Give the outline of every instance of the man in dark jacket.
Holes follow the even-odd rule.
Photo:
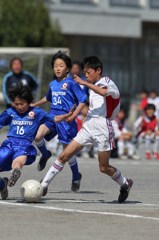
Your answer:
[[[6,103],[7,107],[10,107],[11,102],[8,96],[9,89],[18,85],[21,84],[29,87],[32,93],[34,93],[36,90],[38,86],[37,82],[35,78],[32,74],[28,72],[23,70],[23,63],[21,59],[22,58],[14,57],[10,62],[10,67],[11,71],[5,75],[2,81],[2,91],[4,99]]]

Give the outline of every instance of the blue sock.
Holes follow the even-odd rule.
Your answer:
[[[0,190],[2,190],[3,189],[5,185],[4,181],[0,178]]]
[[[70,166],[72,173],[72,181],[78,181],[79,179],[79,175],[78,164],[76,160],[76,158],[74,155],[68,162]]]
[[[47,158],[48,156],[48,151],[45,145],[45,142],[43,138],[40,142],[36,142],[36,145],[41,153],[43,157]]]

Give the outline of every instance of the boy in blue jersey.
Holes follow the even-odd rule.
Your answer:
[[[52,58],[51,64],[53,71],[55,75],[55,79],[49,84],[49,88],[48,92],[44,98],[32,105],[37,106],[48,101],[52,103],[50,112],[54,114],[64,114],[69,111],[75,103],[77,107],[72,116],[65,122],[57,123],[49,122],[49,121],[44,124],[39,128],[35,141],[37,142],[37,146],[41,152],[42,156],[38,164],[38,170],[40,171],[44,169],[47,161],[51,157],[51,152],[47,150],[45,145],[44,138],[49,141],[50,140],[57,135],[59,142],[63,144],[63,148],[65,148],[77,134],[77,124],[75,120],[76,116],[80,113],[85,104],[87,100],[87,96],[77,83],[74,82],[71,78],[67,76],[72,66],[72,63],[70,57],[66,55],[67,54],[60,51],[59,50]],[[78,165],[75,156],[72,156],[68,162],[72,171],[72,182],[71,191],[78,191],[80,186],[81,175],[78,170]]]
[[[35,147],[31,144],[36,135],[38,129],[40,125],[47,121],[56,121],[54,122],[62,121],[71,116],[73,112],[73,107],[70,112],[59,116],[54,116],[56,115],[46,113],[44,110],[35,107],[31,107],[30,104],[33,100],[32,94],[29,88],[24,86],[19,86],[9,91],[9,96],[12,102],[13,107],[7,109],[7,110],[0,114],[0,129],[4,126],[9,125],[9,130],[7,135],[7,139],[3,142],[0,148],[0,172],[12,170],[11,176],[9,178],[0,178],[0,190],[2,199],[7,199],[8,195],[7,184],[11,187],[16,183],[21,174],[21,170],[24,165],[28,165],[32,164],[35,160],[37,153]]]

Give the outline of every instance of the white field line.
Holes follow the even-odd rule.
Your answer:
[[[5,205],[11,206],[28,207],[41,209],[48,210],[58,211],[65,212],[77,213],[86,214],[90,214],[105,215],[116,216],[120,217],[124,217],[128,218],[137,219],[150,220],[159,221],[159,218],[155,217],[148,217],[139,215],[127,214],[122,213],[108,212],[101,212],[95,211],[81,210],[73,209],[61,208],[46,206],[42,206],[34,204],[18,203],[13,203],[4,201],[0,201],[0,204]]]

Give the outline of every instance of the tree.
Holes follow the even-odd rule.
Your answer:
[[[57,47],[62,46],[63,41],[63,37],[58,22],[51,23],[47,7],[44,5],[44,1],[42,0],[0,0],[0,45],[2,46],[9,47],[13,46],[20,47]]]

